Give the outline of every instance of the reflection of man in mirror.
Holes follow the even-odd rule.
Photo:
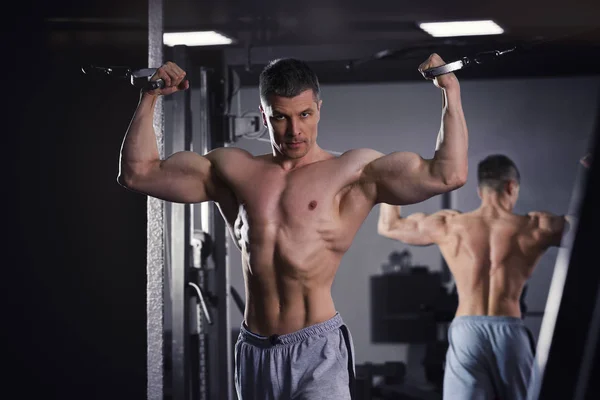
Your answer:
[[[449,347],[446,358],[444,382],[444,399],[525,399],[534,357],[534,340],[521,317],[520,299],[525,285],[542,255],[550,246],[560,246],[563,234],[568,230],[570,217],[537,211],[522,215],[513,214],[513,210],[519,196],[520,176],[517,166],[506,155],[497,154],[486,157],[478,165],[478,194],[482,201],[478,209],[464,213],[447,209],[432,214],[416,213],[402,218],[399,207],[381,203],[378,230],[380,235],[412,245],[423,246],[434,244],[438,246],[454,278],[459,299],[459,303],[448,333]]]

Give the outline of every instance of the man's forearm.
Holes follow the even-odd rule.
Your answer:
[[[389,230],[394,226],[394,223],[400,220],[400,207],[384,203],[381,203],[380,208],[380,213],[378,223],[378,230],[381,232]]]
[[[464,183],[467,179],[468,167],[468,131],[461,102],[460,88],[457,81],[456,84],[448,88],[442,89],[443,99],[442,119],[436,145],[436,151],[433,161],[432,170],[433,174],[442,178],[445,183],[451,185],[460,182]]]
[[[127,174],[132,167],[138,164],[142,164],[158,160],[159,156],[158,148],[153,123],[153,116],[158,96],[146,94],[142,94],[140,101],[124,138],[121,150],[120,170],[120,174]]]

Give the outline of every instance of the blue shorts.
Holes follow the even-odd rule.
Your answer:
[[[491,399],[489,400],[523,400],[527,398],[527,393],[534,357],[534,344],[532,335],[521,319],[514,317],[492,316],[460,316],[453,319],[448,334],[449,348],[447,352],[444,373],[443,398],[450,400]]]

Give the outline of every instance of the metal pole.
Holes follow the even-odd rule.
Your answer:
[[[211,311],[214,323],[206,327],[208,334],[208,362],[209,378],[208,387],[211,399],[216,398],[225,400],[233,398],[232,345],[230,320],[229,281],[229,270],[227,260],[227,232],[225,223],[216,204],[210,205],[202,209],[202,222],[203,230],[213,238],[214,243],[211,258],[214,265],[207,271],[206,280],[207,293],[213,293],[215,300],[214,307]],[[202,155],[213,149],[225,146],[225,138],[229,136],[227,130],[229,126],[225,121],[224,110],[226,95],[226,76],[222,53],[208,54],[203,60],[213,60],[211,68],[202,68],[200,74],[200,105],[202,134],[205,139],[203,143]]]
[[[171,289],[172,319],[172,388],[173,400],[190,400],[190,333],[190,289],[188,285],[192,253],[192,205],[188,204],[171,203],[171,274],[172,280]],[[191,151],[190,97],[189,90],[172,94],[168,100],[172,105],[172,128],[173,152]],[[176,46],[173,50],[173,61],[185,70],[187,67],[186,46]]]
[[[164,329],[163,324],[164,312],[163,308],[164,304],[163,292],[164,288],[165,244],[164,232],[165,220],[164,202],[155,198],[148,197],[147,206],[147,326],[147,400],[162,400],[164,389],[164,368],[163,339]],[[163,0],[148,0],[148,19],[149,26],[148,39],[148,67],[160,66],[163,62]],[[164,156],[163,116],[163,104],[160,97],[156,105],[153,123],[156,134],[160,158]]]

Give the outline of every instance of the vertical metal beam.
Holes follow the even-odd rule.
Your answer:
[[[218,310],[217,315],[218,319],[217,330],[219,358],[217,363],[219,396],[224,399],[233,399],[232,391],[233,387],[232,376],[232,346],[230,316],[230,285],[229,266],[227,260],[227,227],[216,204],[213,204],[212,221],[212,235],[215,240],[213,255],[215,261],[214,278],[214,290],[218,299]],[[228,76],[223,52],[219,52],[216,60],[212,81],[213,91],[213,122],[211,126],[212,141],[211,146],[215,148],[226,146],[225,138],[229,137],[229,124],[224,115],[227,98]],[[212,368],[216,366],[211,363]]]
[[[211,399],[216,398],[225,400],[233,398],[232,345],[231,335],[229,291],[230,287],[229,270],[227,260],[227,232],[225,223],[216,204],[212,204],[209,208],[203,208],[202,217],[202,227],[213,239],[214,244],[211,258],[214,264],[206,276],[207,290],[214,295],[214,306],[210,312],[214,323],[206,327],[208,334],[208,362],[209,378],[208,387]],[[228,126],[224,114],[226,97],[227,79],[226,69],[222,52],[207,52],[201,57],[206,66],[201,69],[200,96],[202,136],[206,139],[203,143],[202,155],[215,148],[226,146],[224,138],[228,137]]]
[[[192,391],[193,399],[206,400],[210,399],[208,382],[211,372],[207,364],[207,346],[208,340],[207,321],[200,303],[195,299],[194,310],[191,317],[196,325],[193,330],[193,352],[191,373],[192,377]],[[206,148],[208,128],[208,103],[206,99],[207,90],[202,81],[201,69],[191,62],[186,73],[190,80],[191,96],[191,103],[190,107],[194,112],[190,113],[192,132],[192,150],[202,155],[206,154]],[[204,242],[204,233],[209,236],[208,219],[209,211],[212,206],[211,202],[203,202],[193,205],[193,233],[195,238],[203,241],[202,247],[206,246],[198,257],[199,264],[191,270],[190,280],[199,286],[208,304],[209,290],[206,283],[206,259],[202,259],[204,251],[210,253],[212,240],[208,243]]]
[[[164,302],[163,293],[164,286],[165,246],[164,232],[165,222],[164,202],[152,197],[148,197],[147,206],[147,327],[147,400],[162,400],[164,388],[164,359],[163,348],[164,344],[163,311]],[[163,0],[148,0],[148,67],[160,66],[163,62]],[[163,104],[160,97],[156,105],[153,123],[157,138],[158,149],[160,157],[164,157],[163,114]]]
[[[172,336],[172,388],[173,400],[189,400],[190,392],[190,322],[190,290],[188,284],[191,265],[192,213],[192,205],[188,204],[171,203],[171,272]],[[191,151],[190,100],[190,90],[171,95],[168,101],[172,103],[172,128],[173,152]],[[187,69],[187,59],[185,46],[178,46],[173,49],[173,61],[185,70]]]
[[[188,251],[190,236],[186,228],[186,222],[190,217],[189,205],[173,203],[171,207],[171,239],[172,279],[171,283],[172,323],[171,361],[172,369],[172,400],[189,400],[189,300],[187,284],[188,280],[189,251]]]

